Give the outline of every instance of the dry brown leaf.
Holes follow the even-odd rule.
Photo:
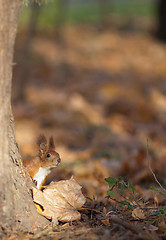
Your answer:
[[[138,220],[143,219],[145,219],[146,216],[145,215],[143,212],[143,210],[139,208],[135,208],[132,212],[132,216],[133,218]]]
[[[106,214],[107,214],[107,210],[105,206],[103,209],[103,213]]]
[[[105,219],[101,220],[102,223],[107,226],[110,225],[109,219]]]
[[[64,180],[57,182],[53,182],[42,191],[39,190],[35,188],[33,188],[33,198],[34,202],[42,206],[43,210],[40,214],[44,216],[49,219],[51,219],[56,222],[57,221],[70,221],[79,220],[81,216],[81,215],[77,210],[77,209],[82,207],[86,200],[81,191],[81,186],[75,181],[73,177],[72,176],[70,180]]]
[[[145,228],[148,230],[153,232],[158,230],[159,228],[153,225],[149,225]]]
[[[97,106],[93,106],[86,101],[86,99],[79,94],[73,94],[68,103],[69,109],[76,111],[78,111],[84,114],[90,122],[97,124],[101,124],[105,122],[104,121],[100,107],[96,105]]]

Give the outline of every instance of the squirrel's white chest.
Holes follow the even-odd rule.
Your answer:
[[[46,177],[51,171],[50,168],[44,168],[40,167],[37,173],[34,175],[33,180],[35,180],[37,183],[37,188],[39,189]]]

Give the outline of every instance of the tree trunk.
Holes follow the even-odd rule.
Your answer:
[[[22,163],[15,140],[14,133],[14,123],[11,111],[11,85],[13,58],[13,51],[15,39],[17,22],[18,14],[21,3],[21,0],[0,0],[0,127],[1,125],[0,132],[0,239],[2,232],[7,232],[15,230],[18,231],[32,231],[36,228],[40,227],[48,221],[38,214],[33,203],[30,190],[29,190],[32,185],[30,179],[24,171]]]
[[[157,11],[158,17],[158,24],[157,35],[160,40],[164,42],[166,42],[166,0],[159,0],[158,3],[158,13]]]
[[[57,9],[55,21],[55,39],[57,44],[63,45],[64,43],[64,35],[63,37],[64,32],[63,31],[63,27],[66,21],[69,9],[69,0],[58,0],[57,5]]]
[[[99,7],[100,21],[100,30],[105,30],[109,28],[110,26],[109,20],[108,19],[108,15],[110,7],[110,5],[111,1],[109,0],[98,0]]]

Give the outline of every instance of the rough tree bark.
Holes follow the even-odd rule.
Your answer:
[[[18,149],[15,141],[14,132],[14,123],[11,110],[11,85],[13,58],[13,51],[15,39],[17,23],[17,19],[21,2],[20,0],[0,0],[0,127],[1,125],[0,132],[0,239],[2,232],[17,231],[33,231],[37,228],[47,224],[47,220],[38,214],[33,203],[30,190],[31,182],[28,176],[24,171]]]

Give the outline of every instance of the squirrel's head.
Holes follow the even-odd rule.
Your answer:
[[[54,142],[53,137],[51,137],[49,138],[49,142],[47,145],[47,140],[45,136],[44,135],[40,135],[37,142],[39,147],[39,155],[41,162],[41,167],[46,168],[53,168],[58,166],[61,161],[59,154],[55,151],[55,146]]]

